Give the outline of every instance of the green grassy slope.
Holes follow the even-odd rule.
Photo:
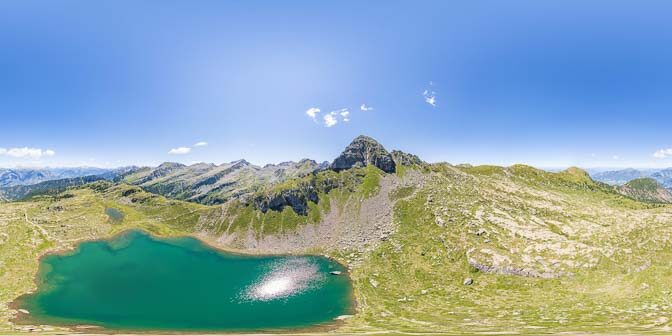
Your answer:
[[[642,203],[618,194],[613,189],[593,181],[578,168],[553,174],[522,165],[507,168],[488,166],[456,168],[442,163],[421,168],[425,184],[399,187],[388,196],[396,202],[393,212],[396,231],[372,250],[340,249],[324,251],[350,266],[359,312],[340,327],[339,332],[379,331],[472,333],[477,332],[578,332],[667,331],[672,317],[672,271],[669,266],[672,261],[672,210],[670,206]],[[306,216],[298,215],[290,207],[262,212],[250,202],[237,201],[221,206],[207,206],[168,199],[148,193],[135,186],[97,182],[83,188],[71,189],[56,197],[37,197],[25,202],[0,203],[0,332],[14,333],[8,319],[14,312],[6,305],[16,297],[32,289],[38,256],[46,251],[71,247],[79,240],[100,238],[131,228],[141,228],[160,235],[196,234],[210,243],[226,248],[241,248],[217,240],[224,231],[251,232],[259,237],[280,232],[289,232],[321,221],[332,205],[341,206],[376,195],[385,176],[380,170],[369,167],[336,173],[328,171],[270,186],[256,195],[269,197],[308,186],[317,189],[319,202],[309,202]],[[113,222],[105,213],[106,208],[114,208],[125,214],[121,222]],[[409,175],[410,169],[401,169],[398,175]],[[474,279],[471,285],[463,284],[466,278]],[[337,186],[332,189],[318,189],[325,185]]]
[[[478,167],[463,169],[470,174],[448,167],[435,167],[431,184],[411,198],[400,201],[395,209],[398,232],[375,252],[362,256],[364,262],[352,270],[361,310],[344,331],[393,330],[408,332],[447,332],[451,333],[502,332],[539,333],[579,332],[668,331],[671,314],[672,272],[669,267],[672,256],[670,245],[672,209],[652,207],[623,197],[594,183],[576,171],[553,174],[522,166],[508,168]],[[500,264],[511,269],[544,270],[570,275],[548,278],[500,274],[480,271],[469,263],[471,257],[485,264]],[[444,219],[444,226],[437,225],[435,213]],[[472,285],[464,285],[466,278],[474,279]]]

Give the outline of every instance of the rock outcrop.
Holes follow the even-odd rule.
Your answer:
[[[392,173],[396,171],[396,164],[391,154],[379,143],[375,139],[365,136],[357,136],[346,148],[341,155],[334,160],[330,168],[335,171],[339,171],[349,169],[353,167],[364,167],[368,165],[372,165],[388,173]]]
[[[415,165],[420,166],[427,164],[416,155],[397,150],[393,150],[391,153],[394,161],[397,166],[411,166]]]
[[[307,184],[294,189],[281,190],[276,193],[272,193],[268,195],[258,195],[253,200],[254,207],[265,213],[269,210],[282,211],[284,207],[289,206],[299,215],[306,215],[308,211],[308,202],[317,203],[319,200],[318,193],[314,186]]]

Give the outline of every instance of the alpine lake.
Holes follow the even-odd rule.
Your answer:
[[[142,231],[127,231],[108,240],[91,241],[79,244],[75,250],[66,253],[45,255],[41,260],[37,280],[37,290],[18,299],[13,305],[21,311],[17,323],[44,324],[77,327],[88,326],[108,331],[241,332],[281,331],[308,328],[325,328],[333,325],[339,316],[351,314],[354,308],[351,283],[343,266],[329,258],[318,256],[260,256],[229,253],[213,249],[197,239],[186,237],[162,239],[154,237]]]

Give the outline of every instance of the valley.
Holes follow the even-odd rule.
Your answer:
[[[672,274],[668,265],[672,258],[672,208],[667,203],[638,201],[605,184],[593,181],[587,173],[576,168],[554,174],[519,164],[509,167],[429,164],[397,155],[393,172],[385,172],[375,165],[388,162],[378,157],[390,155],[379,143],[359,138],[344,151],[349,167],[337,170],[324,169],[262,186],[255,191],[213,206],[154,194],[123,179],[118,182],[99,180],[52,194],[34,195],[28,199],[0,204],[0,282],[4,284],[0,299],[0,333],[33,332],[47,333],[71,329],[65,326],[16,324],[18,311],[10,306],[19,296],[34,291],[40,256],[50,252],[71,250],[80,242],[107,238],[131,229],[140,229],[160,237],[192,236],[220,249],[249,254],[324,254],[339,261],[349,270],[356,302],[356,314],[343,320],[335,331],[341,333],[411,333],[434,332],[452,333],[501,332],[531,333],[594,332],[606,333],[622,330],[637,332],[668,332],[672,316]],[[124,216],[111,215],[107,209],[115,209]]]

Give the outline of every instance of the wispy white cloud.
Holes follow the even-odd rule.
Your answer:
[[[317,115],[320,111],[320,109],[315,107],[311,107],[305,112],[311,119],[315,120]]]
[[[438,106],[437,105],[437,96],[436,92],[432,89],[433,85],[433,81],[429,81],[429,88],[423,91],[422,95],[426,103],[434,107]]]
[[[337,110],[336,110],[325,113],[322,117],[321,124],[328,128],[332,127],[336,125],[340,122],[350,122],[350,112],[349,108],[342,108]],[[304,112],[317,123],[320,123],[317,119],[318,114],[322,112],[318,107],[313,107]]]
[[[367,104],[363,104],[360,106],[360,110],[363,111],[370,111],[374,109],[373,107],[369,106],[365,105]]]
[[[337,114],[335,112],[331,112],[331,113],[326,114],[323,116],[324,124],[327,128],[334,126],[338,123],[338,121],[336,117]]]
[[[208,146],[208,143],[204,141],[200,141],[196,143],[195,143],[191,146],[183,146],[175,148],[169,150],[168,154],[175,155],[182,155],[191,153],[193,149],[201,147],[205,147]]]
[[[188,147],[177,147],[179,148],[174,148],[169,151],[168,154],[177,155],[182,155],[190,153],[192,150],[192,148]]]
[[[39,159],[43,157],[50,157],[56,155],[55,151],[48,149],[45,150],[37,148],[23,147],[17,148],[10,148],[8,149],[4,148],[0,148],[0,155],[12,157],[17,158],[24,158]]]
[[[341,116],[343,121],[345,122],[349,122],[351,120],[349,119],[350,111],[346,108],[345,108],[338,111],[337,111],[340,116]]]
[[[327,127],[331,127],[337,124],[339,121],[348,122],[350,121],[349,114],[350,116],[350,112],[348,108],[343,108],[338,110],[332,111],[328,113],[323,117],[324,121],[324,125]]]
[[[612,158],[614,160],[619,160],[621,159],[619,155],[613,155]]]
[[[654,151],[653,157],[661,159],[665,158],[672,157],[672,148],[668,148],[666,149],[660,149],[655,152]]]
[[[436,107],[437,106],[436,91],[426,90],[423,92],[423,95],[425,102],[434,107]]]

